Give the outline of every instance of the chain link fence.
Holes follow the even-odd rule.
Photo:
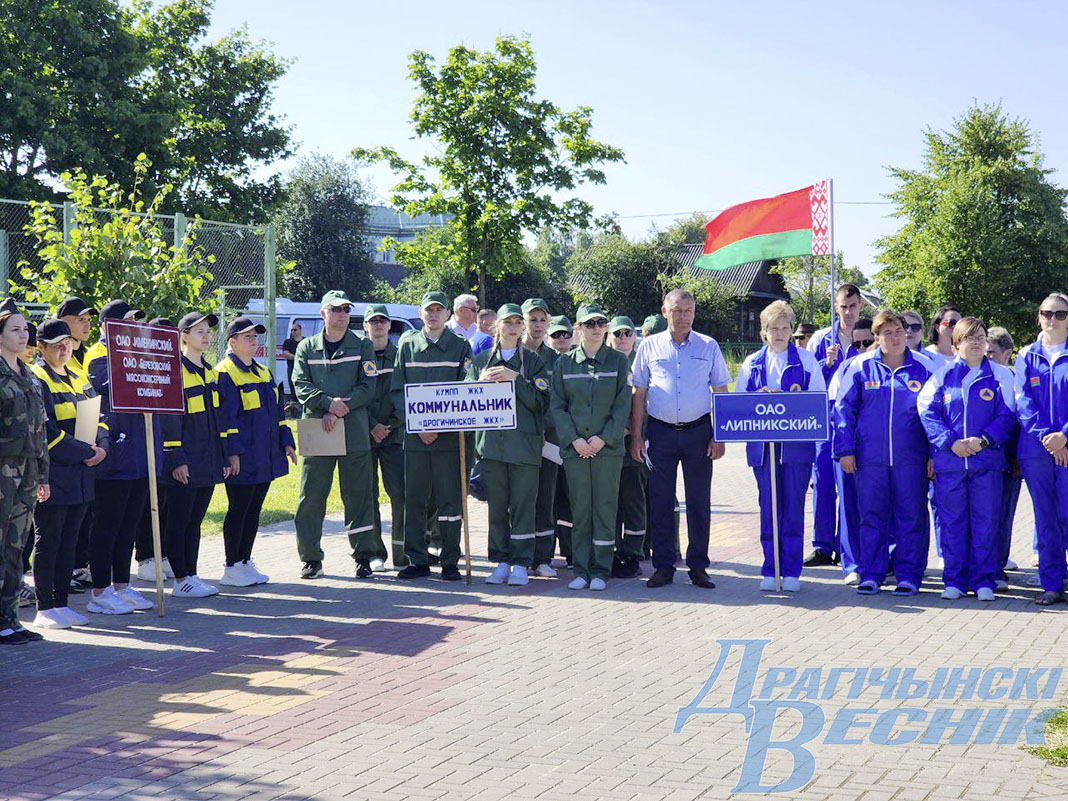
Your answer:
[[[220,309],[220,332],[224,329],[228,321],[249,308],[250,302],[261,299],[267,313],[262,322],[269,328],[261,354],[275,373],[276,348],[270,344],[275,342],[275,237],[272,225],[243,225],[207,220],[197,220],[194,247],[215,258],[210,267],[212,279],[205,283],[203,300]],[[20,299],[19,278],[19,263],[27,262],[34,266],[40,266],[37,241],[29,229],[33,212],[28,202],[0,199],[0,297],[11,294]],[[181,214],[171,215],[156,215],[155,219],[166,241],[181,243],[193,222]],[[65,233],[69,232],[73,217],[72,204],[51,204],[57,215],[63,219]],[[24,304],[30,316],[41,320],[51,311],[38,304]],[[226,346],[221,335],[217,340],[220,359]],[[97,209],[96,214],[104,220],[113,212]]]

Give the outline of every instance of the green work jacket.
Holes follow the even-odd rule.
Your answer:
[[[550,383],[556,362],[561,354],[543,341],[542,345],[535,352],[541,359],[544,364]],[[545,428],[544,435],[546,441],[555,445],[559,445],[560,443],[553,419],[547,403],[545,411]]]
[[[549,377],[541,358],[533,351],[523,348],[521,367],[519,350],[509,360],[503,360],[498,350],[484,351],[476,356],[468,371],[467,380],[477,381],[482,370],[488,367],[501,365],[520,373],[515,381],[517,429],[507,430],[477,431],[476,436],[476,450],[480,458],[515,464],[540,466],[545,416],[549,403]]]
[[[394,405],[391,393],[392,376],[398,348],[388,341],[385,348],[382,352],[374,351],[377,370],[374,398],[368,412],[370,429],[379,424],[387,425],[391,430],[389,436],[380,443],[371,442],[374,449],[401,443],[403,436],[403,421]]]
[[[430,342],[423,330],[406,334],[399,344],[392,377],[391,392],[398,417],[404,421],[404,386],[410,384],[463,381],[471,362],[471,350],[468,341],[445,327],[437,342]],[[418,451],[445,451],[458,449],[458,433],[442,433],[429,445],[424,444],[418,435],[406,432],[403,446],[405,450]]]
[[[559,357],[554,368],[551,383],[551,411],[561,444],[561,453],[564,458],[579,458],[572,445],[574,439],[598,436],[605,442],[603,452],[622,456],[624,444],[624,429],[628,421],[631,405],[628,362],[625,356],[603,344],[593,358],[588,357],[580,346]]]

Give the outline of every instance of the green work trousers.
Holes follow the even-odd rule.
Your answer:
[[[566,471],[559,468],[557,475],[557,485],[554,506],[556,521],[556,536],[560,554],[568,564],[572,563],[573,556],[572,549],[572,518]]]
[[[374,516],[373,508],[377,503],[372,474],[372,461],[369,451],[341,456],[310,456],[303,459],[300,491],[294,520],[299,557],[303,561],[322,561],[324,556],[321,546],[322,530],[328,497],[331,489],[335,465],[339,476],[340,493],[344,509],[345,526],[353,558],[357,560],[370,560],[375,558]]]
[[[618,498],[615,547],[617,556],[634,558],[639,560],[643,559],[643,547],[646,535],[646,493],[647,477],[645,465],[635,466],[628,465],[621,470]]]
[[[412,565],[426,566],[430,563],[427,547],[427,507],[432,491],[441,535],[441,563],[443,567],[457,566],[460,555],[460,535],[462,523],[461,506],[461,486],[458,451],[406,450],[404,454],[405,505],[404,554]]]
[[[563,459],[570,498],[583,500],[572,505],[572,546],[574,575],[589,580],[596,578],[607,580],[610,576],[615,546],[615,527],[620,476],[622,465],[622,455],[599,455],[589,459],[575,457]]]
[[[488,507],[488,554],[491,562],[504,563],[530,568],[533,562],[536,542],[535,527],[539,467],[482,459],[482,475]]]
[[[555,501],[559,467],[554,461],[542,458],[538,474],[538,483],[535,513],[535,540],[533,562],[534,567],[550,563],[554,554],[556,527]]]
[[[22,552],[32,527],[34,509],[37,501],[38,471],[36,461],[18,458],[0,460],[0,533],[2,537],[2,576],[0,580],[0,629],[18,626],[18,592],[22,578]]]
[[[379,471],[391,508],[391,548],[393,563],[396,567],[408,565],[404,552],[404,453],[401,444],[395,443],[371,449],[372,473],[374,481],[374,558],[385,560],[387,556],[387,550],[384,543],[379,499]]]

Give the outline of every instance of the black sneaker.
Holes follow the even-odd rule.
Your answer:
[[[324,575],[322,563],[321,561],[306,561],[303,566],[300,575],[302,579],[316,579],[321,577]]]
[[[618,569],[613,572],[614,577],[625,579],[640,577],[642,572],[638,558],[632,557],[625,557],[620,562]]]
[[[21,645],[25,644],[29,641],[23,637],[18,631],[13,631],[9,634],[5,635],[0,634],[0,645]]]
[[[833,555],[825,552],[818,548],[812,550],[806,557],[803,562],[804,567],[823,566],[834,565],[834,560]]]
[[[418,565],[410,564],[399,571],[397,577],[401,579],[412,579],[429,577],[431,573],[428,565]]]
[[[25,628],[15,630],[15,636],[20,636],[25,642],[40,641],[45,639],[41,634]]]
[[[76,585],[83,589],[87,589],[92,587],[92,580],[91,571],[86,567],[74,569],[72,573],[71,585]]]
[[[460,581],[464,578],[456,565],[446,566],[442,567],[440,576],[442,580],[449,581]]]
[[[361,579],[368,578],[373,576],[373,571],[369,564],[369,560],[356,560],[356,569],[355,573],[356,577]]]

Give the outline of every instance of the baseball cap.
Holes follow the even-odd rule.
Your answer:
[[[384,304],[369,304],[364,310],[363,319],[366,321],[374,318],[383,317],[389,320],[390,316]]]
[[[572,333],[572,325],[569,319],[564,315],[555,316],[550,319],[550,324],[547,330],[547,334],[550,335],[561,332]]]
[[[353,303],[344,291],[340,290],[330,290],[322,296],[321,307],[331,306],[334,307],[345,305],[353,306]]]
[[[78,316],[84,314],[96,315],[98,310],[87,305],[80,297],[72,296],[68,296],[60,304],[56,311],[55,318],[60,318],[66,316]]]
[[[214,314],[198,312],[190,312],[182,317],[177,326],[178,329],[181,333],[187,331],[196,325],[203,321],[207,321],[210,327],[214,328],[218,323],[218,317]]]
[[[37,331],[37,341],[46,344],[54,344],[68,338],[72,337],[70,329],[67,323],[58,319],[48,319],[41,324]]]
[[[424,310],[429,306],[436,304],[448,309],[448,301],[444,293],[440,291],[429,291],[424,294],[420,302],[420,309]]]
[[[525,300],[522,305],[522,312],[524,315],[536,309],[541,309],[551,316],[551,312],[547,303],[543,298],[537,297],[533,297]]]
[[[143,320],[146,314],[140,310],[134,309],[124,300],[115,299],[110,301],[105,304],[100,311],[100,319],[127,320]]]
[[[632,321],[628,316],[623,315],[619,315],[613,318],[612,318],[609,324],[609,331],[614,332],[618,330],[625,329],[635,332],[635,327]]]
[[[577,322],[581,324],[591,320],[601,318],[607,321],[608,317],[603,311],[600,305],[595,303],[588,303],[580,306],[577,312]]]
[[[247,332],[250,330],[255,330],[257,334],[263,334],[267,332],[267,328],[262,324],[254,322],[246,316],[241,316],[234,319],[227,327],[225,334],[227,340],[233,337]]]

